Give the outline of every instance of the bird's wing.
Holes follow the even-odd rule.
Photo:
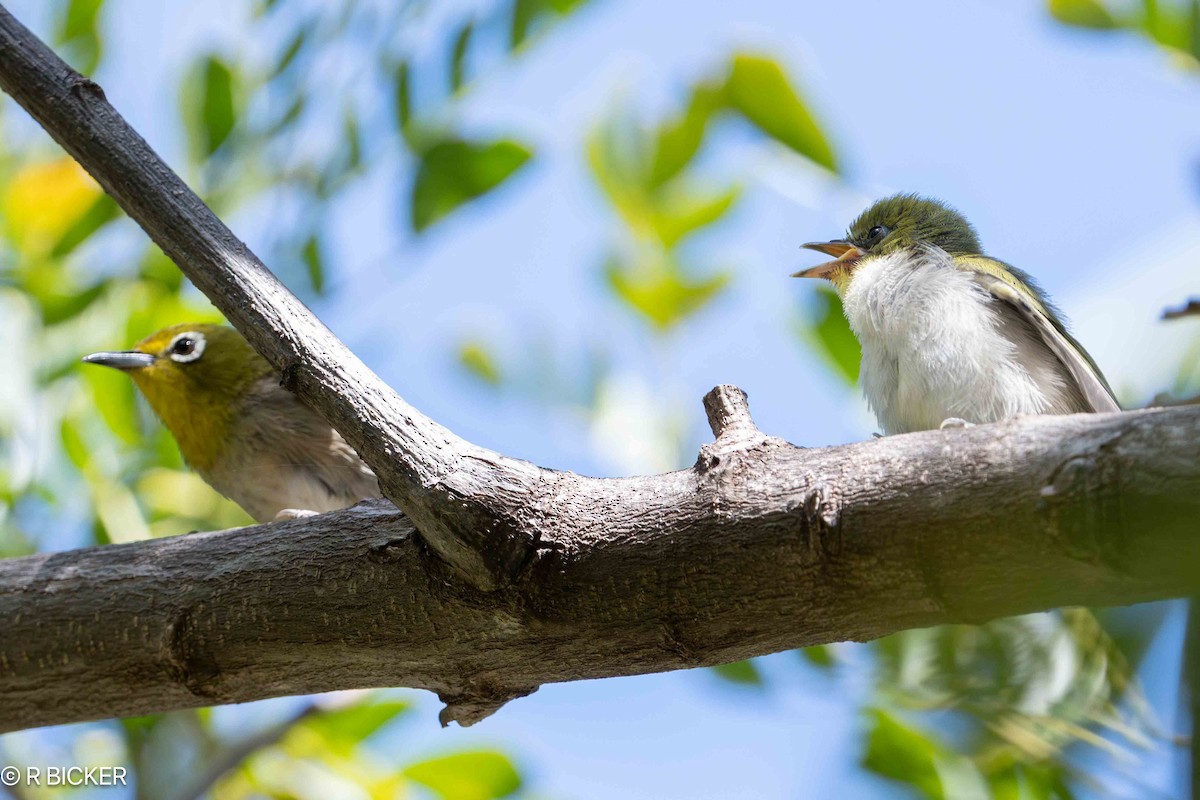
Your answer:
[[[962,256],[955,258],[955,266],[970,273],[983,288],[1012,311],[1037,334],[1053,355],[1063,364],[1088,408],[1091,412],[1113,412],[1121,410],[1110,387],[1097,366],[1085,350],[1048,308],[1049,303],[1029,276],[1005,263],[983,256]],[[1017,289],[1019,279],[1035,294],[1032,298]]]

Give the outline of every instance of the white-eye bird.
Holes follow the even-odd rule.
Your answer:
[[[132,350],[94,353],[83,358],[84,363],[105,365],[127,372],[175,439],[185,460],[209,485],[240,506],[259,522],[293,518],[348,507],[363,499],[381,496],[375,475],[335,430],[321,417],[280,386],[277,374],[233,328],[218,325],[186,324],[165,328],[139,342]]]
[[[987,423],[1023,415],[1116,411],[1121,410],[1098,366],[1068,331],[1059,313],[1027,273],[984,254],[974,229],[963,216],[938,201],[903,193],[877,201],[852,223],[846,238],[802,245],[836,258],[793,275],[829,279],[837,289],[849,324],[862,348],[860,380],[865,396],[886,435],[969,423]]]

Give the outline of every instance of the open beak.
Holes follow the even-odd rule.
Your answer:
[[[802,244],[803,248],[814,250],[836,257],[834,259],[804,270],[792,274],[792,277],[811,278],[824,278],[829,279],[840,269],[853,267],[856,262],[866,254],[862,249],[845,240],[833,240],[826,242],[813,242]]]
[[[89,354],[81,359],[83,363],[96,364],[123,370],[133,370],[148,367],[155,363],[156,357],[150,354],[134,350],[128,351],[100,352]]]

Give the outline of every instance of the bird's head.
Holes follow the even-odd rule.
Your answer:
[[[793,277],[813,277],[829,279],[842,289],[858,264],[864,257],[885,255],[926,246],[934,246],[954,255],[978,254],[982,251],[977,235],[969,222],[958,212],[939,201],[912,194],[898,194],[877,201],[854,220],[845,238],[822,242],[805,243],[803,247],[835,256],[834,260],[794,273]]]
[[[207,324],[180,324],[163,329],[142,340],[132,350],[94,353],[83,358],[83,362],[111,367],[127,372],[144,395],[152,408],[177,441],[186,460],[200,469],[210,469],[227,445],[234,416],[240,403],[256,382],[272,373],[271,368],[232,327]]]

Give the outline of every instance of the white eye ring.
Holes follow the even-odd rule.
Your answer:
[[[203,334],[191,331],[186,331],[178,334],[172,339],[167,349],[170,359],[179,363],[188,363],[196,361],[203,355],[206,344],[206,340]],[[176,348],[184,339],[189,340],[192,348],[188,351],[184,345],[181,352],[177,352]]]

